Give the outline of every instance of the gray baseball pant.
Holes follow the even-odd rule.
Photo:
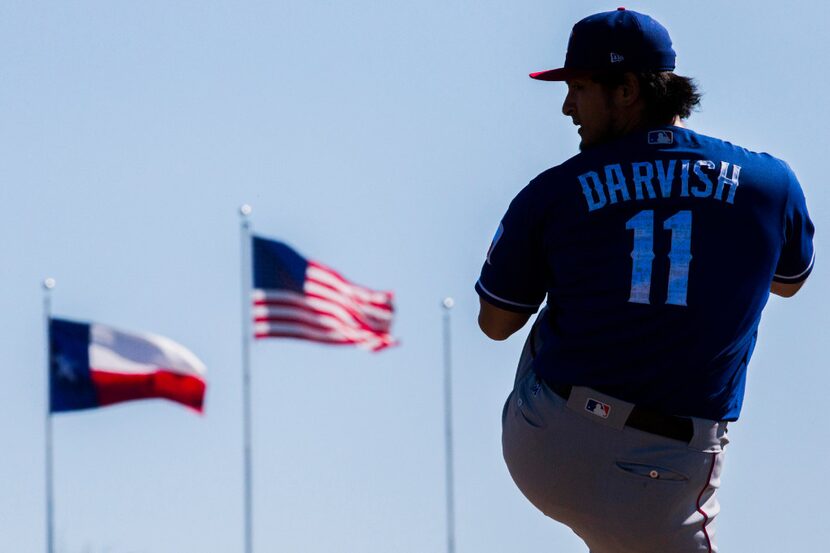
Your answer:
[[[588,546],[591,553],[716,553],[714,518],[720,510],[716,492],[720,482],[724,448],[728,442],[725,423],[693,418],[694,435],[689,444],[624,426],[633,405],[583,387],[574,387],[567,401],[558,395],[530,369],[531,351],[530,338],[520,358],[514,389],[507,399],[503,413],[503,454],[511,475],[521,492],[544,514],[570,527]],[[587,406],[596,406],[598,401],[610,407],[607,413],[586,410]]]

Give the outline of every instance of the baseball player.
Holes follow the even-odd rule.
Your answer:
[[[510,472],[521,492],[546,515],[569,526],[596,553],[675,553],[716,551],[714,523],[728,422],[739,419],[748,363],[754,348],[761,312],[771,292],[788,298],[798,291],[814,267],[813,228],[799,181],[785,162],[685,128],[682,124],[701,99],[692,80],[675,74],[675,53],[667,30],[650,16],[623,9],[586,17],[573,27],[563,68],[531,74],[535,80],[564,81],[569,89],[561,111],[578,126],[581,153],[535,177],[512,201],[493,240],[475,289],[480,297],[479,325],[488,337],[502,341],[521,328],[546,300],[529,334],[503,415],[503,453]]]

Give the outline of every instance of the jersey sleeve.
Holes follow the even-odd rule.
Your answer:
[[[814,225],[809,216],[803,191],[793,172],[787,166],[787,172],[789,177],[788,196],[784,216],[784,242],[775,271],[773,278],[775,282],[792,284],[804,281],[809,275],[814,265],[815,253],[813,242],[814,230]]]
[[[533,182],[515,197],[501,221],[489,249],[475,288],[481,298],[491,304],[505,310],[522,313],[535,313],[546,296],[545,273],[545,255],[543,249],[543,223],[541,215],[540,199],[535,197]]]

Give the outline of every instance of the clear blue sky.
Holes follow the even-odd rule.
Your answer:
[[[43,416],[46,392],[40,281],[55,276],[54,313],[168,336],[191,348],[209,367],[209,388],[204,418],[160,400],[55,417],[56,539],[58,553],[226,553],[242,550],[239,203],[250,202],[255,231],[283,239],[363,285],[396,290],[400,347],[377,354],[277,339],[253,346],[255,552],[423,553],[445,551],[440,299],[454,295],[457,553],[518,551],[585,552],[570,531],[543,517],[515,490],[500,455],[500,415],[525,332],[504,343],[489,342],[474,325],[478,300],[472,288],[493,232],[510,199],[530,178],[576,153],[576,129],[559,113],[564,86],[530,81],[527,72],[560,66],[571,25],[583,16],[618,6],[596,1],[442,1],[404,2],[311,0],[303,2],[4,2],[0,9],[0,258],[3,262],[0,313],[0,438],[0,552],[44,552]],[[830,204],[826,171],[830,61],[823,2],[700,1],[694,3],[642,1],[627,6],[654,15],[670,29],[678,54],[678,73],[697,77],[706,96],[688,126],[789,160],[803,183],[818,231],[816,272],[793,300],[770,299],[749,373],[747,401],[727,452],[718,531],[722,551],[819,551],[828,544],[826,460],[830,452],[827,416],[827,337],[830,297],[824,272]]]

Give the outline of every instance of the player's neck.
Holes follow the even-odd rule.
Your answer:
[[[638,110],[622,116],[617,119],[616,129],[618,137],[632,133],[646,131],[656,127],[669,126],[675,126],[685,128],[684,124],[680,117],[676,116],[670,121],[657,121],[649,120],[643,116],[643,112]]]

